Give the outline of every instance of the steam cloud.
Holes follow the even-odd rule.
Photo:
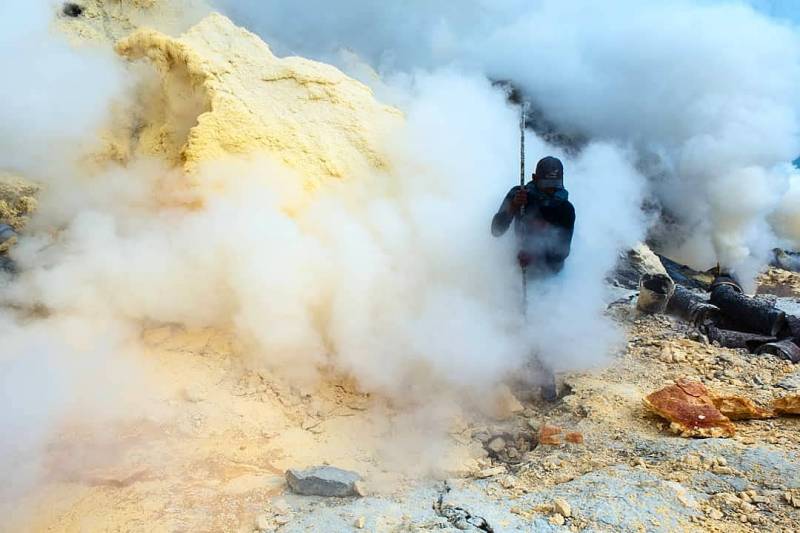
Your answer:
[[[306,210],[290,219],[280,207],[300,191],[300,180],[274,161],[225,161],[203,167],[204,182],[225,182],[225,189],[198,189],[205,208],[193,212],[164,207],[155,184],[176,171],[143,160],[86,181],[77,162],[87,133],[96,131],[113,101],[127,99],[130,73],[110,54],[74,49],[47,30],[53,7],[47,1],[2,6],[0,66],[9,76],[0,91],[0,168],[29,174],[46,183],[40,211],[14,253],[23,273],[3,287],[0,299],[19,308],[46,306],[52,317],[44,322],[3,309],[1,335],[14,339],[14,352],[1,355],[0,372],[10,384],[48,375],[54,397],[32,398],[3,387],[13,397],[0,412],[0,428],[39,443],[76,383],[50,374],[52,368],[72,368],[76,331],[93,332],[94,361],[114,361],[121,347],[134,352],[136,326],[145,320],[234,329],[254,362],[301,379],[313,379],[326,364],[356,377],[363,388],[401,398],[445,388],[488,389],[526,365],[534,352],[558,370],[590,367],[608,355],[622,336],[603,314],[608,298],[603,281],[619,252],[657,229],[640,206],[650,198],[677,223],[679,238],[663,245],[701,268],[719,259],[745,275],[753,274],[779,236],[800,243],[796,179],[786,163],[800,152],[797,136],[798,43],[796,30],[740,4],[697,2],[623,2],[609,3],[505,0],[500,2],[435,3],[420,1],[381,5],[365,2],[339,2],[334,15],[327,2],[221,2],[240,22],[257,30],[280,52],[293,52],[334,62],[358,76],[365,61],[384,76],[371,82],[380,96],[403,108],[407,125],[387,146],[393,174],[328,186]],[[567,184],[578,215],[573,252],[562,275],[531,288],[528,326],[522,325],[520,284],[511,237],[495,240],[489,234],[490,217],[518,175],[517,113],[488,79],[515,80],[560,129],[592,139],[579,153],[566,153],[529,134],[528,160],[551,154],[564,158]],[[98,365],[83,365],[80,379],[102,375]]]
[[[800,235],[785,225],[775,227],[768,222],[788,188],[792,171],[786,164],[799,154],[797,89],[800,84],[800,56],[797,31],[785,20],[771,19],[738,2],[657,1],[626,1],[614,3],[504,0],[499,2],[474,1],[457,5],[418,1],[383,9],[356,0],[340,4],[337,13],[316,6],[232,0],[221,4],[284,50],[336,61],[336,51],[346,46],[385,74],[422,67],[434,68],[455,63],[496,78],[517,81],[561,130],[633,147],[638,155],[638,167],[648,176],[648,191],[675,226],[653,233],[665,251],[697,268],[709,268],[718,261],[749,281],[781,238],[797,243]],[[800,13],[787,3],[758,1],[753,4],[770,14],[799,17]]]

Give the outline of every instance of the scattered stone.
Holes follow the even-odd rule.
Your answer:
[[[508,471],[504,465],[499,466],[482,470],[475,476],[480,479],[484,479],[501,475],[505,474]]]
[[[500,478],[499,483],[502,487],[508,490],[515,488],[517,485],[517,480],[514,476],[508,475]]]
[[[561,444],[560,434],[562,433],[562,429],[559,427],[545,424],[541,426],[538,435],[538,442],[543,445],[557,445]]]
[[[800,508],[800,491],[796,490],[792,490],[784,492],[784,497],[787,503],[796,508]]]
[[[794,415],[800,415],[800,395],[794,395],[777,399],[773,401],[773,407],[778,414],[787,415],[785,414]]]
[[[493,452],[499,453],[505,449],[507,445],[505,439],[502,437],[498,436],[489,441],[487,448]]]
[[[363,483],[361,481],[357,481],[354,483],[354,487],[355,495],[359,497],[364,497],[368,494],[365,488]]]
[[[567,518],[571,517],[572,513],[571,506],[567,501],[562,498],[556,498],[553,502],[554,510],[559,514]]]
[[[702,461],[699,455],[692,453],[686,455],[683,460],[686,465],[697,468],[702,466]]]
[[[299,495],[330,497],[342,497],[359,496],[363,494],[357,483],[361,478],[356,473],[328,466],[323,466],[301,470],[291,469],[286,472],[287,483],[292,491]]]
[[[761,408],[754,404],[752,400],[739,396],[712,396],[713,403],[722,414],[732,420],[766,419],[775,417],[774,411]]]
[[[708,513],[709,518],[713,519],[714,520],[721,520],[724,516],[724,515],[720,510],[716,509],[710,509]]]
[[[290,516],[284,515],[279,515],[274,517],[274,520],[276,524],[280,526],[288,524],[291,520]]]
[[[460,518],[453,522],[453,525],[456,529],[464,531],[468,530],[473,529],[469,522],[465,519],[464,518]]]
[[[775,384],[775,386],[791,391],[800,390],[800,372],[795,372]]]
[[[550,517],[549,522],[554,525],[559,526],[563,526],[565,523],[565,517],[560,514],[555,514]]]
[[[678,379],[675,384],[664,388],[649,395],[644,399],[644,404],[649,410],[666,419],[670,422],[670,431],[685,437],[731,437],[735,435],[735,428],[731,421],[716,408],[713,401],[713,396],[703,384],[686,379]]]
[[[570,432],[565,435],[565,440],[573,444],[584,444],[584,436],[579,432]]]
[[[64,15],[75,18],[83,14],[84,8],[77,4],[68,2],[63,5],[62,11]]]
[[[362,517],[357,518],[354,524],[354,526],[358,529],[364,529],[366,522],[365,517],[361,516]]]

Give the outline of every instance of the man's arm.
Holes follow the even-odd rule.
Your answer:
[[[560,238],[553,251],[558,260],[562,262],[569,256],[571,249],[571,242],[574,234],[575,212],[573,205],[567,200],[559,214],[558,220],[555,225],[559,227]]]
[[[502,236],[508,229],[512,220],[519,209],[514,207],[514,197],[522,188],[518,186],[515,186],[508,192],[500,206],[499,210],[494,216],[492,220],[491,229],[492,235],[496,237]]]

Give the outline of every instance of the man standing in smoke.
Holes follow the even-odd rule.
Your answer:
[[[518,242],[518,261],[528,279],[538,279],[560,273],[570,252],[575,220],[575,209],[568,199],[568,192],[563,186],[563,164],[558,158],[548,156],[538,162],[531,181],[523,187],[515,186],[506,195],[498,211],[493,218],[491,229],[495,238],[504,235],[513,219],[515,224],[515,231]]]
[[[568,199],[568,192],[563,186],[563,164],[558,158],[548,156],[538,162],[531,181],[526,186],[515,186],[508,192],[493,219],[491,229],[495,237],[503,236],[514,219],[516,236],[518,241],[518,261],[522,269],[524,278],[523,291],[527,291],[527,281],[549,277],[560,272],[570,251],[575,219],[575,209]],[[542,386],[542,397],[551,402],[558,398],[555,377],[551,370],[544,368],[544,382]],[[527,302],[526,294],[522,301]]]

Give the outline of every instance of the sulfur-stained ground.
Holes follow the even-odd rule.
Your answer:
[[[691,327],[667,316],[637,317],[631,300],[621,300],[608,311],[628,328],[628,345],[609,368],[597,373],[564,376],[563,399],[552,406],[537,400],[535,391],[513,390],[523,407],[502,422],[451,405],[398,405],[356,392],[352,384],[334,379],[312,389],[294,388],[245,367],[233,338],[216,331],[157,325],[145,329],[143,340],[148,349],[152,404],[143,404],[141,414],[112,427],[66,426],[48,445],[43,484],[11,513],[24,522],[6,521],[7,531],[412,531],[444,530],[547,531],[800,531],[800,418],[739,422],[733,439],[688,440],[669,434],[665,423],[643,410],[642,396],[681,376],[698,379],[715,391],[747,396],[761,404],[800,387],[800,368],[771,356],[759,357],[709,345]],[[361,499],[327,500],[289,495],[282,477],[286,468],[326,462],[361,473],[369,495]],[[583,443],[537,444],[535,437],[544,424],[582,434]],[[772,270],[763,280],[781,279],[782,305],[792,306],[799,275]]]

